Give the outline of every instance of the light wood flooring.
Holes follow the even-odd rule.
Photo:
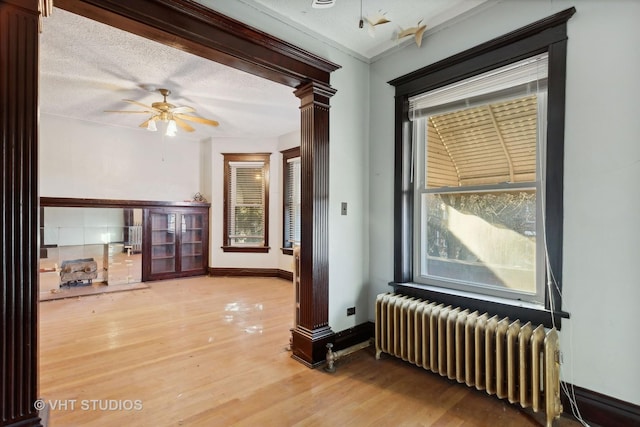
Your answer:
[[[40,303],[40,396],[51,405],[48,424],[55,427],[90,426],[483,426],[537,426],[539,422],[515,406],[388,356],[375,360],[372,349],[361,350],[337,361],[337,373],[329,374],[321,368],[312,370],[293,360],[287,350],[293,313],[292,283],[280,279],[260,278],[207,278],[203,277],[150,283],[148,289],[81,297]],[[557,426],[578,425],[572,421],[562,420]]]

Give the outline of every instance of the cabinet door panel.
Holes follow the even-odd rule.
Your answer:
[[[203,274],[207,274],[208,248],[208,207],[185,208],[167,208],[155,209],[147,211],[145,228],[148,234],[148,248],[144,251],[147,255],[146,280],[152,280]]]
[[[182,271],[189,271],[202,270],[203,262],[202,255],[192,255],[188,256],[183,256],[182,261]]]
[[[164,259],[152,259],[151,268],[152,274],[156,274],[171,273],[175,272],[175,258],[168,258]]]

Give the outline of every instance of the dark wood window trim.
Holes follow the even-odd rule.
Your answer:
[[[251,247],[225,246],[222,247],[224,252],[235,253],[268,253],[271,249],[269,246]]]
[[[397,292],[450,304],[463,306],[473,310],[480,310],[515,319],[529,320],[550,327],[554,324],[559,328],[561,318],[569,316],[561,310],[562,268],[563,180],[565,92],[567,33],[567,21],[576,12],[574,7],[561,12],[389,82],[396,90],[395,130],[394,227],[394,280],[391,284]],[[414,188],[410,179],[411,157],[411,123],[408,116],[408,98],[543,52],[549,53],[547,144],[546,161],[547,165],[546,194],[546,234],[548,258],[559,289],[551,286],[551,295],[546,294],[545,311],[521,307],[517,302],[510,304],[488,301],[481,297],[462,297],[443,288],[435,288],[413,283],[413,236]]]
[[[283,159],[282,168],[283,185],[282,190],[283,200],[282,209],[282,223],[283,227],[282,234],[282,245],[281,250],[284,255],[293,255],[292,243],[287,242],[286,225],[286,210],[287,206],[286,199],[288,182],[287,177],[288,160],[293,158],[300,157],[300,146],[281,151]]]
[[[253,253],[268,253],[270,249],[269,244],[269,189],[270,153],[223,153],[224,159],[224,186],[223,190],[224,194],[223,211],[223,236],[224,242],[222,248],[224,252]],[[263,245],[257,246],[235,246],[230,244],[228,233],[229,220],[228,216],[229,208],[229,198],[230,184],[228,179],[230,171],[229,162],[263,162],[264,176],[264,190],[265,194],[264,203],[264,241]]]

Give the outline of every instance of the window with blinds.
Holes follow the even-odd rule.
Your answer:
[[[224,220],[225,244],[223,248],[264,248],[268,246],[268,186],[269,154],[225,154],[225,216]]]
[[[301,190],[300,173],[301,169],[300,156],[300,150],[298,146],[296,148],[283,152],[283,200],[284,204],[283,215],[283,249],[291,249],[295,245],[299,245],[300,241],[301,221]]]
[[[414,127],[416,213],[414,217],[416,270],[413,279],[420,282],[544,304],[544,239],[536,238],[543,235],[541,188],[546,131],[547,57],[544,53],[408,99]]]

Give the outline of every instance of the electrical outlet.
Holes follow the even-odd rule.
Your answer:
[[[355,307],[351,307],[347,308],[347,316],[355,315],[356,309]]]
[[[342,202],[341,205],[341,215],[347,215],[347,202]]]

